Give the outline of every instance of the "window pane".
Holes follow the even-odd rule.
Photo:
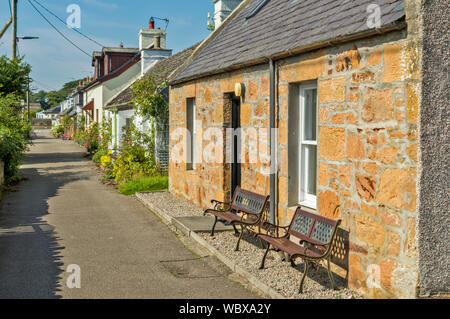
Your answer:
[[[307,155],[307,166],[306,168],[308,172],[307,174],[308,178],[306,182],[307,183],[306,188],[306,193],[312,195],[316,195],[316,187],[317,187],[316,183],[317,161],[317,147],[312,145],[307,145],[306,148],[307,152],[306,157]]]
[[[317,89],[308,89],[304,91],[304,121],[303,125],[304,129],[303,136],[303,140],[312,141],[316,141],[316,116],[317,94]]]

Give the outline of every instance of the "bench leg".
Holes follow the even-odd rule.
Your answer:
[[[270,245],[271,244],[267,243],[267,248],[263,257],[261,265],[259,269],[264,269],[265,261],[266,258],[270,248]]]
[[[289,257],[290,262],[291,266],[291,267],[295,268],[296,266],[294,262],[292,257],[290,256]]]
[[[299,293],[303,293],[303,287],[304,281],[306,277],[308,269],[309,263],[306,259],[304,262],[305,262],[305,268],[304,273],[301,280],[299,291]]]
[[[216,215],[215,218],[215,219],[212,229],[210,236],[213,237],[214,235],[215,226],[216,226],[218,219]]]
[[[239,248],[240,242],[242,238],[244,231],[244,226],[241,226],[241,232],[236,246],[235,251],[239,251]]]
[[[334,291],[335,289],[335,282],[330,268],[330,264],[331,254],[327,259],[327,265],[328,275],[331,282],[332,288]]]
[[[239,232],[234,224],[232,224],[233,228],[235,232],[235,235],[239,234]]]

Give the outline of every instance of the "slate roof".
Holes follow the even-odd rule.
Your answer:
[[[60,113],[61,111],[61,107],[59,106],[57,106],[53,108],[48,110],[44,111],[45,114],[51,114]]]
[[[180,68],[186,61],[191,55],[200,43],[198,43],[174,55],[163,60],[158,62],[146,72],[144,76],[150,76],[153,74],[159,75],[156,79],[158,85],[165,81],[166,79],[169,80],[174,76],[180,72]],[[129,103],[132,101],[132,96],[131,85],[130,85],[109,102],[107,106],[121,105]]]
[[[251,18],[245,19],[263,0],[248,0],[248,4],[237,8],[237,12],[217,30],[212,35],[195,54],[191,63],[173,79],[173,83],[180,82],[210,74],[219,73],[228,69],[234,69],[245,63],[275,56],[281,53],[303,48],[311,47],[317,44],[336,39],[374,30],[367,26],[367,21],[370,14],[366,11],[369,5],[375,3],[381,7],[381,30],[400,20],[404,17],[404,0],[271,0]]]

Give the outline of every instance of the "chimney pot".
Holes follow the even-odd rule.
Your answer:
[[[124,47],[123,43],[121,42],[119,47],[122,48]]]
[[[155,23],[152,17],[149,21],[149,29],[154,29],[155,27]]]

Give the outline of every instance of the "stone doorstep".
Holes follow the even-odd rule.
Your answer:
[[[136,193],[136,197],[142,204],[168,224],[172,225],[181,231],[187,236],[192,239],[227,266],[231,271],[243,277],[255,288],[263,295],[268,296],[273,299],[287,299],[285,297],[272,288],[262,282],[256,277],[254,276],[244,268],[221,253],[206,241],[193,230],[189,228],[189,225],[209,225],[207,231],[211,231],[212,223],[214,218],[210,216],[198,216],[180,217],[176,218],[169,215],[154,205],[143,199],[143,197],[138,193]],[[219,222],[218,222],[215,229],[221,229],[221,231],[233,230],[232,226],[226,226]]]
[[[211,231],[214,220],[214,216],[189,216],[187,217],[176,217],[172,219],[172,223],[174,226],[185,234],[189,236],[190,232],[205,232],[209,233]],[[233,231],[233,226],[227,226],[220,222],[217,222],[215,229],[216,232],[227,231]]]

